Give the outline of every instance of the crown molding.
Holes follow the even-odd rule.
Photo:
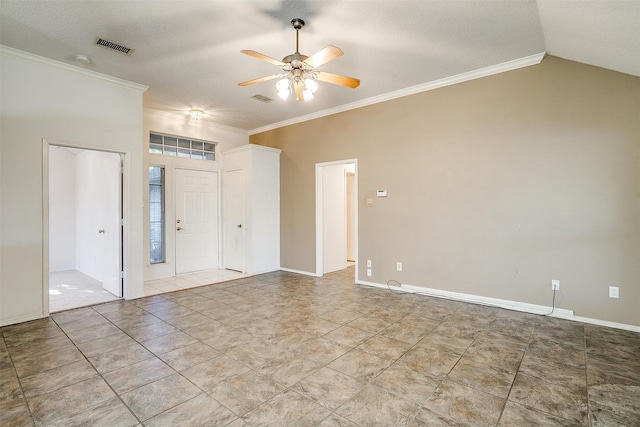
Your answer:
[[[249,135],[252,135],[287,126],[323,117],[359,108],[395,99],[428,91],[505,72],[539,64],[546,55],[546,51],[536,54],[510,61],[476,70],[417,85],[351,103],[301,116],[249,130]]]
[[[82,68],[47,58],[2,45],[0,45],[0,53],[6,54],[25,59],[68,71],[88,77],[112,83],[121,86],[138,90],[142,92],[146,91],[149,87],[147,86],[111,76]]]

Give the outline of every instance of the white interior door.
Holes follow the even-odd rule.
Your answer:
[[[122,297],[121,259],[122,249],[121,242],[122,234],[121,217],[122,219],[121,200],[122,177],[121,172],[121,155],[113,153],[100,153],[102,169],[101,180],[98,187],[101,193],[101,206],[98,214],[101,218],[102,227],[98,231],[102,238],[102,274],[103,288],[118,297]]]
[[[176,274],[219,268],[219,247],[218,192],[218,172],[176,169],[176,222],[175,226],[176,246]]]
[[[223,206],[223,229],[224,251],[224,268],[243,272],[245,271],[244,258],[245,244],[244,201],[244,170],[224,171],[223,190],[224,201]]]

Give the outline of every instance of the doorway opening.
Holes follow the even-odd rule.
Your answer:
[[[320,277],[326,273],[354,268],[356,282],[358,273],[357,264],[358,254],[357,195],[357,158],[339,161],[316,164],[316,276]]]
[[[124,154],[62,145],[50,145],[45,142],[47,165],[46,218],[48,233],[48,273],[45,277],[48,285],[48,312],[54,312],[121,299],[124,293],[123,254],[123,160]]]

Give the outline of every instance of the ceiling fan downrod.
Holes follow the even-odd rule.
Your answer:
[[[295,53],[288,55],[281,60],[285,64],[290,64],[294,68],[300,68],[303,66],[302,62],[308,58],[308,56],[300,54],[299,49],[299,31],[305,24],[303,20],[299,18],[294,18],[291,22],[292,27],[296,30],[296,48]]]
[[[299,31],[305,24],[303,20],[299,18],[295,18],[291,20],[291,24],[292,26],[296,31],[296,48],[295,53],[299,55]]]

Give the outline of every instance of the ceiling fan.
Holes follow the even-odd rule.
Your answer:
[[[281,78],[276,85],[279,97],[286,100],[290,93],[294,93],[297,101],[311,101],[318,87],[316,80],[356,89],[360,83],[359,79],[317,70],[315,68],[335,59],[345,54],[340,48],[330,45],[311,56],[302,55],[299,51],[299,31],[305,24],[302,19],[296,18],[291,21],[292,26],[296,31],[296,52],[287,56],[280,61],[252,50],[244,50],[240,52],[253,57],[268,62],[281,68],[283,73],[263,77],[239,83],[238,86],[246,86],[274,79]]]

